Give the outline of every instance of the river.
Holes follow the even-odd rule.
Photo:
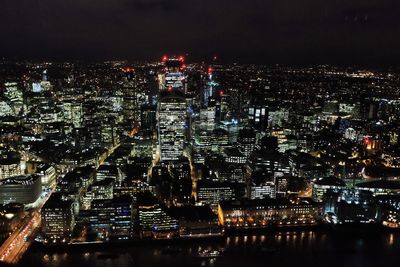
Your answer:
[[[294,231],[272,232],[254,235],[250,234],[225,237],[219,240],[194,240],[182,242],[174,242],[170,244],[156,243],[131,246],[123,246],[104,248],[99,251],[74,250],[66,252],[46,252],[36,248],[30,249],[20,262],[20,266],[38,267],[42,266],[51,267],[121,267],[125,266],[134,267],[144,267],[214,266],[300,266],[340,266],[359,267],[374,266],[400,266],[400,232],[390,232],[376,229],[365,231],[357,230],[342,231]],[[193,256],[200,249],[222,250],[221,256],[211,259],[197,258]]]

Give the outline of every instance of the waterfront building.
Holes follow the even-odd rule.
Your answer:
[[[168,209],[168,213],[173,217],[177,219],[179,224],[179,236],[182,237],[194,238],[195,237],[199,237],[222,236],[222,230],[218,224],[218,217],[212,210],[209,206],[183,206],[181,207],[172,207]]]
[[[218,216],[220,225],[221,225],[227,228],[234,228],[238,229],[247,228],[262,228],[270,226],[289,226],[316,225],[322,214],[322,207],[311,199],[298,199],[290,201],[286,199],[257,199],[255,200],[227,201],[221,201],[218,206]]]
[[[97,233],[98,238],[105,240],[126,240],[132,238],[134,234],[133,229],[134,222],[133,203],[132,197],[127,195],[123,195],[110,199],[99,199],[91,201],[91,207],[90,211],[92,215],[90,217],[90,224],[91,230]]]
[[[178,220],[174,218],[168,214],[166,208],[160,205],[156,198],[151,194],[151,193],[148,192],[144,193],[138,194],[137,199],[138,219],[139,227],[140,234],[142,238],[146,238],[150,237],[157,238],[171,238],[178,235],[179,227]]]
[[[57,192],[52,194],[41,210],[42,228],[42,232],[45,238],[46,242],[54,243],[61,242],[67,242],[70,240],[71,236],[75,223],[75,218],[73,208],[73,201],[72,201],[62,193]]]

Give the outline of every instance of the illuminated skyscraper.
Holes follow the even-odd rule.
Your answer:
[[[268,107],[267,107],[263,105],[252,105],[249,107],[248,114],[248,119],[250,124],[257,130],[265,131],[267,129],[268,123]]]
[[[7,101],[15,113],[16,114],[18,114],[23,108],[23,93],[19,86],[17,82],[6,82],[8,83],[4,83],[5,90],[4,92],[4,96]]]
[[[180,92],[170,92],[166,91],[161,93],[158,109],[158,128],[160,152],[160,157],[161,161],[173,161],[178,160],[180,156],[182,156],[186,130],[187,127],[186,122],[186,113],[187,107],[185,99]]]
[[[215,87],[219,85],[215,81],[213,73],[214,71],[213,67],[210,66],[207,71],[208,77],[207,85],[203,90],[202,95],[203,93],[203,100],[202,98],[203,103],[207,106],[209,105],[210,97],[212,97],[214,95],[215,91]]]
[[[82,104],[80,103],[75,102],[71,101],[64,101],[63,106],[64,122],[73,124],[75,128],[76,127],[81,127],[82,125],[83,117],[83,113]]]
[[[186,68],[184,61],[184,56],[175,57],[171,57],[163,56],[163,63],[165,67],[163,73],[159,76],[160,86],[160,90],[180,90],[186,93],[186,77],[184,72]]]

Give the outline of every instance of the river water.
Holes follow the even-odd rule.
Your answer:
[[[98,267],[119,267],[128,266],[132,267],[205,266],[312,266],[333,266],[337,267],[346,266],[352,267],[359,266],[400,266],[400,232],[391,232],[379,230],[357,231],[353,230],[343,231],[310,231],[291,231],[277,232],[253,235],[251,234],[225,237],[219,240],[194,240],[170,244],[158,243],[129,246],[109,247],[100,251],[92,250],[88,251],[82,250],[76,250],[65,252],[46,252],[36,248],[30,249],[21,261],[20,266],[38,267],[42,266],[51,267]],[[223,251],[221,256],[213,259],[198,258],[194,256],[199,249],[215,249]]]

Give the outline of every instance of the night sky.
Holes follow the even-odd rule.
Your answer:
[[[323,63],[338,64],[398,65],[400,61],[400,0],[395,0],[0,0],[0,56],[8,59],[91,60],[126,59],[132,60],[157,59],[163,54],[174,53],[187,53],[191,60],[206,60],[217,54],[222,61],[230,62],[259,63],[272,64],[276,63],[297,64]]]

